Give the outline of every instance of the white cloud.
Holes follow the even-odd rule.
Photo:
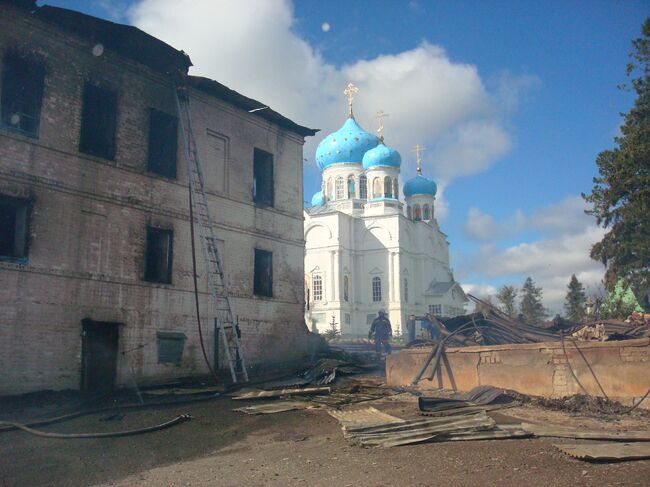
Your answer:
[[[329,23],[327,22],[323,22],[321,26],[321,30],[324,32],[329,32],[331,27]]]
[[[461,285],[461,286],[465,292],[481,299],[484,299],[490,296],[495,296],[497,292],[497,288],[495,286],[487,284],[479,284],[465,283]]]
[[[543,236],[535,241],[522,243],[502,248],[495,244],[494,240],[504,236],[502,232],[505,222],[496,221],[493,217],[474,208],[469,211],[465,231],[471,236],[484,242],[478,251],[463,260],[461,272],[472,275],[474,280],[489,282],[495,279],[506,280],[519,287],[527,276],[531,276],[544,290],[544,304],[554,312],[561,312],[571,274],[575,273],[578,279],[587,287],[595,288],[603,277],[604,267],[589,257],[591,246],[602,238],[604,230],[596,226],[592,218],[584,214],[585,204],[579,196],[571,196],[559,202],[537,210],[528,217],[517,211],[509,220],[518,220],[522,223],[520,229],[532,228],[543,232]]]
[[[455,178],[484,171],[510,148],[510,137],[502,122],[505,108],[500,107],[503,90],[515,100],[525,88],[526,81],[515,76],[503,77],[494,94],[487,90],[475,66],[454,62],[441,47],[425,42],[410,50],[366,60],[361,59],[339,68],[325,60],[317,50],[292,31],[294,20],[293,5],[287,0],[140,0],[129,11],[130,20],[140,28],[189,53],[195,65],[191,73],[211,77],[246,95],[260,100],[300,123],[323,129],[323,133],[306,143],[305,157],[312,162],[317,141],[343,124],[347,109],[342,90],[349,80],[361,87],[355,101],[355,116],[368,131],[374,128],[373,114],[380,108],[391,114],[386,126],[386,142],[401,151],[404,160],[402,178],[406,179],[414,174],[415,166],[410,148],[416,143],[437,147],[424,155],[425,174],[442,179],[448,184]]]
[[[526,225],[526,218],[521,210],[517,210],[513,215],[502,221],[498,221],[490,215],[483,212],[479,208],[471,207],[468,212],[468,216],[467,221],[464,227],[464,232],[469,238],[480,241],[485,241],[508,237],[515,235],[521,231]]]

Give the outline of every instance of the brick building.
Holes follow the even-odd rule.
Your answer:
[[[170,74],[190,69],[190,57],[137,29],[55,7],[37,7],[31,1],[0,2],[0,395],[48,389],[91,389],[208,373],[199,348],[193,295],[187,175]],[[303,282],[302,149],[305,137],[315,134],[268,108],[249,112],[265,106],[207,78],[189,77],[193,124],[204,170],[210,206],[220,244],[234,314],[238,317],[248,365],[289,362],[304,355],[308,337],[303,318]],[[217,356],[211,317],[202,315],[210,357],[225,365]],[[209,298],[204,276],[200,274],[201,308],[207,311]]]

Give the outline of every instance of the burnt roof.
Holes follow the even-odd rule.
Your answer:
[[[314,136],[319,130],[302,126],[296,123],[260,102],[251,98],[245,96],[212,79],[196,76],[188,76],[189,82],[192,87],[219,98],[247,111],[259,109],[254,115],[294,132],[302,136]]]
[[[158,39],[133,26],[121,24],[67,9],[45,5],[38,8],[34,0],[0,0],[0,3],[8,3],[26,10],[39,20],[55,25],[64,30],[96,43],[101,43],[104,47],[121,55],[165,74],[176,73],[179,69],[186,74],[192,63],[189,56]],[[204,77],[190,76],[189,81],[193,87],[248,111],[263,108],[254,114],[259,117],[302,136],[313,136],[319,131],[299,125],[258,101],[247,97],[213,80]]]
[[[54,24],[67,31],[94,42],[103,44],[105,48],[116,52],[125,57],[164,73],[171,73],[180,70],[186,73],[192,63],[188,55],[133,26],[116,23],[71,10],[46,5],[33,9],[32,15],[36,18],[45,22]]]

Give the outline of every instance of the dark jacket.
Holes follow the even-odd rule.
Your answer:
[[[374,319],[371,325],[369,336],[370,338],[374,333],[375,339],[379,340],[386,339],[392,335],[392,327],[389,319],[384,316],[379,316]]]

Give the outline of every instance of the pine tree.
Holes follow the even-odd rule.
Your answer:
[[[581,322],[585,315],[586,296],[584,286],[579,282],[574,274],[573,274],[568,285],[568,291],[565,300],[564,308],[567,319],[576,322]]]
[[[593,179],[594,186],[590,195],[581,195],[593,207],[586,212],[596,217],[597,224],[608,230],[603,239],[592,247],[590,256],[607,266],[606,285],[611,292],[619,279],[632,286],[638,296],[644,295],[650,284],[650,187],[650,17],[642,24],[642,37],[633,40],[633,50],[630,54],[631,61],[626,67],[631,86],[619,87],[635,92],[637,96],[632,109],[624,115],[624,122],[620,129],[622,136],[614,138],[617,147],[601,152],[596,159],[599,175]]]
[[[522,287],[521,294],[520,311],[524,318],[524,323],[533,325],[538,324],[548,315],[542,303],[542,297],[543,293],[541,287],[537,287],[531,277],[528,277]]]
[[[502,310],[511,317],[515,317],[516,311],[516,305],[517,291],[514,286],[510,285],[503,285],[498,291],[496,296],[499,301],[501,305]]]

